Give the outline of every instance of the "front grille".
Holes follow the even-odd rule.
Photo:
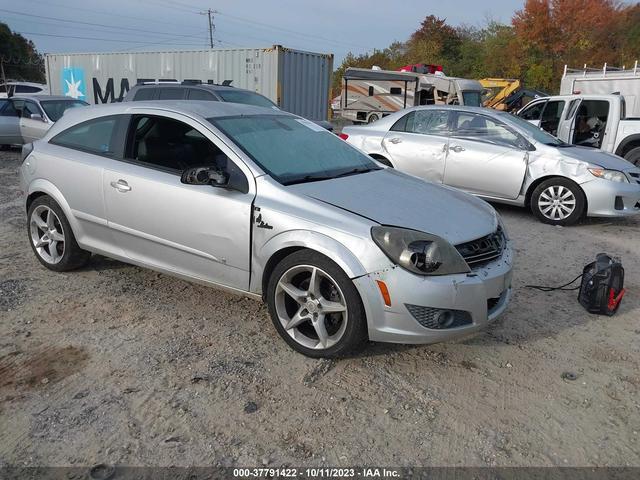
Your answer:
[[[421,306],[409,304],[404,304],[407,309],[420,325],[427,328],[440,330],[453,328],[465,325],[472,324],[472,318],[469,312],[457,310],[448,310],[430,307]],[[444,325],[438,320],[443,318],[443,315],[447,315],[448,321]]]
[[[498,226],[498,229],[493,233],[484,237],[468,242],[457,245],[455,247],[471,268],[480,266],[497,258],[502,254],[506,241],[502,228]]]

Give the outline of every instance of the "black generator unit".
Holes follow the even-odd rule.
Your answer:
[[[612,316],[618,309],[625,293],[624,284],[624,269],[619,259],[612,257],[605,253],[601,253],[596,256],[596,261],[585,266],[583,270],[582,280],[579,291],[578,301],[588,312],[598,314]]]

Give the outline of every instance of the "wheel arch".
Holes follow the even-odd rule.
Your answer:
[[[640,147],[640,134],[632,134],[622,140],[616,149],[615,154],[619,156],[624,158],[627,153],[634,148]]]
[[[584,198],[585,204],[585,214],[588,210],[588,200],[586,195],[583,189],[578,183],[571,179],[565,176],[559,175],[555,175],[551,174],[535,179],[528,187],[525,196],[525,207],[529,208],[531,205],[531,198],[534,191],[540,184],[547,180],[555,178],[563,179],[572,183],[582,192]]]
[[[59,205],[68,221],[76,237],[78,241],[79,225],[75,216],[71,208],[60,191],[54,184],[47,180],[43,179],[37,179],[29,184],[25,201],[25,210],[27,214],[30,207],[36,199],[45,195],[50,197]]]
[[[393,165],[389,159],[383,155],[375,153],[372,153],[368,155],[375,160],[379,162],[392,168],[393,168]]]
[[[344,245],[335,239],[321,233],[309,231],[294,230],[281,233],[272,238],[259,250],[254,258],[255,268],[252,277],[251,292],[264,295],[269,278],[275,267],[283,258],[296,251],[306,249],[322,254],[337,264],[349,278],[354,278],[367,273],[364,267],[353,253]]]

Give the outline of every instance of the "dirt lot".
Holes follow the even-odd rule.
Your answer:
[[[81,271],[65,274],[52,273],[40,265],[27,245],[24,214],[17,186],[18,151],[0,153],[0,465],[93,465],[98,463],[165,466],[210,465],[280,466],[285,465],[544,465],[615,466],[640,465],[640,391],[639,254],[640,219],[611,221],[592,220],[571,229],[543,226],[524,210],[498,206],[516,246],[515,296],[505,316],[485,332],[461,342],[419,347],[372,345],[356,358],[337,361],[313,361],[293,352],[277,336],[262,304],[97,256]],[[617,317],[607,318],[585,314],[572,292],[542,293],[522,288],[529,283],[557,284],[572,279],[600,250],[620,255],[627,269],[628,294]],[[577,381],[562,380],[564,371],[577,373]]]

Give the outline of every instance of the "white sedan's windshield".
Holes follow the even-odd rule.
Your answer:
[[[380,168],[367,156],[323,128],[308,120],[293,117],[276,115],[260,115],[258,116],[243,116],[209,119],[209,121],[222,131],[260,166],[264,170],[280,183],[291,184],[321,180],[376,170]]]

